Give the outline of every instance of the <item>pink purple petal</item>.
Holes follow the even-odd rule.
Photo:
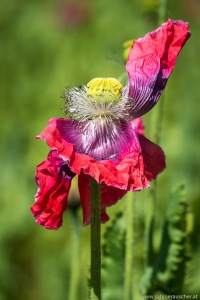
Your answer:
[[[127,62],[126,67],[129,77],[129,96],[133,99],[134,103],[132,114],[134,118],[142,115],[146,113],[156,104],[166,85],[168,79],[174,67],[178,55],[185,43],[190,36],[190,32],[188,30],[188,23],[181,21],[173,21],[169,19],[169,20],[156,30],[135,41],[129,53],[129,58]]]
[[[73,173],[79,174],[82,172],[91,176],[99,183],[103,182],[108,185],[121,189],[133,191],[134,190],[140,190],[149,186],[149,184],[145,174],[144,164],[140,144],[138,137],[137,129],[134,123],[128,123],[127,134],[131,138],[124,143],[123,147],[117,150],[117,159],[111,160],[102,160],[98,161],[86,154],[79,153],[76,149],[76,145],[72,144],[67,138],[70,130],[69,124],[69,120],[59,119],[51,119],[46,129],[37,137],[45,139],[50,148],[57,149],[60,157],[64,160],[68,162],[69,166]],[[63,132],[56,124],[65,124],[65,121],[68,125],[67,130],[64,135]],[[72,127],[72,128],[74,132],[74,127]],[[64,127],[65,131],[66,127]]]

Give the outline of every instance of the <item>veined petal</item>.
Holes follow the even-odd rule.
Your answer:
[[[129,58],[127,62],[126,67],[129,77],[129,97],[133,99],[134,105],[132,112],[133,118],[138,117],[146,113],[156,104],[166,85],[168,79],[175,65],[176,59],[180,51],[189,37],[190,37],[190,33],[188,30],[188,23],[181,21],[173,21],[169,19],[169,20],[156,30],[135,41],[129,53]]]
[[[86,154],[90,156],[96,160],[107,160],[109,159],[116,160],[118,156],[119,151],[132,137],[133,133],[129,131],[129,125],[126,121],[112,120],[108,120],[100,117],[94,120],[85,121],[80,123],[80,122],[63,119],[58,119],[57,124],[57,128],[59,132],[62,139],[75,145],[76,151],[79,153]]]
[[[99,183],[103,182],[107,185],[121,189],[133,191],[134,190],[140,190],[149,186],[148,180],[145,175],[144,165],[140,143],[138,137],[137,127],[133,121],[126,124],[124,135],[129,137],[124,143],[120,143],[121,147],[116,147],[115,151],[116,155],[113,159],[94,160],[96,159],[91,156],[83,153],[80,153],[79,142],[76,144],[75,138],[72,145],[71,138],[72,135],[79,137],[79,127],[76,127],[70,120],[62,119],[51,119],[47,127],[38,137],[45,139],[50,148],[57,149],[60,157],[67,162],[73,173],[79,174],[82,172],[91,176]],[[90,137],[84,139],[84,143],[90,143]],[[120,140],[121,135],[119,134],[118,139]]]
[[[94,122],[93,120],[81,123],[73,120],[60,118],[52,118],[43,132],[35,138],[43,138],[51,148],[56,148],[61,156],[63,155],[64,158],[69,157],[70,161],[74,159],[75,153],[88,155],[90,158],[98,161],[103,160],[113,160],[117,161],[120,150],[124,148],[125,145],[129,144],[130,140],[134,143],[139,145],[137,134],[138,130],[143,130],[140,119],[135,120],[130,123],[128,122],[109,122],[109,124],[101,123],[101,120]]]
[[[71,183],[71,179],[76,175],[70,171],[68,166],[58,155],[56,150],[52,150],[49,154],[47,159],[40,164],[37,168],[36,177],[35,175],[36,182],[39,187],[37,193],[35,197],[35,202],[31,208],[31,211],[35,218],[37,223],[49,229],[58,229],[62,224],[62,215],[66,208],[67,204],[67,199]]]

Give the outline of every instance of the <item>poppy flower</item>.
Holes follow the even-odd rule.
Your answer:
[[[52,118],[43,132],[35,138],[45,140],[51,150],[46,160],[37,166],[36,182],[39,187],[35,197],[35,202],[31,208],[37,223],[49,229],[58,229],[62,224],[62,215],[66,208],[71,181],[75,175],[78,175],[78,185],[83,214],[83,224],[87,226],[90,222],[90,185],[92,176],[100,186],[101,192],[101,222],[106,222],[109,218],[106,212],[106,207],[111,206],[124,196],[127,191],[138,191],[149,187],[149,181],[154,180],[158,174],[165,169],[165,156],[163,150],[157,145],[148,140],[144,135],[144,127],[140,117],[151,109],[158,100],[174,67],[176,59],[181,49],[189,37],[188,24],[182,21],[167,20],[160,28],[133,42],[126,65],[129,78],[128,83],[124,88],[116,78],[96,78],[90,81],[86,86],[67,88],[65,95],[66,102],[64,108],[67,118]]]

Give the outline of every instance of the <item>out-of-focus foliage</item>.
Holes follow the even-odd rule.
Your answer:
[[[125,256],[125,231],[126,233],[125,226],[126,226],[125,219],[122,212],[118,212],[113,221],[106,229],[104,235],[102,247],[103,248],[102,255],[103,253],[102,274],[102,284],[103,288],[102,293],[103,299],[112,300],[118,300],[123,299],[123,286],[124,282]]]
[[[94,77],[109,76],[118,78],[125,70],[122,63],[123,41],[140,37],[157,27],[157,18],[147,8],[145,2],[126,0],[113,1],[99,0],[94,1],[34,0],[13,0],[9,1],[1,0],[0,5],[0,83],[1,107],[0,112],[1,124],[0,128],[1,174],[0,189],[1,193],[0,228],[0,300],[38,299],[43,300],[60,300],[69,299],[73,251],[74,247],[79,247],[75,266],[78,270],[78,299],[87,299],[87,281],[89,261],[89,228],[80,228],[78,245],[74,245],[74,227],[69,209],[65,214],[63,227],[56,232],[48,231],[35,224],[29,209],[34,200],[36,186],[33,179],[36,165],[46,158],[48,148],[43,141],[34,141],[34,136],[42,131],[50,117],[64,116],[60,108],[63,104],[59,96],[66,85],[78,85],[86,83]],[[185,288],[188,293],[200,294],[199,282],[200,278],[199,234],[200,220],[198,213],[200,206],[199,180],[200,176],[199,133],[199,77],[200,61],[199,57],[200,47],[199,33],[200,25],[198,0],[171,2],[170,18],[175,19],[183,19],[190,22],[192,37],[183,50],[165,91],[164,100],[164,114],[161,145],[167,155],[167,169],[158,179],[158,200],[156,213],[157,223],[155,234],[155,241],[158,246],[164,215],[168,201],[168,192],[176,182],[184,179],[186,183],[188,199],[196,217],[193,238],[193,258],[194,264],[191,285]],[[117,210],[117,206],[124,207],[125,198],[113,208],[109,208],[112,222],[112,213]],[[147,137],[151,111],[144,119]],[[138,193],[138,201],[142,207],[145,191]],[[137,244],[138,256],[143,256],[142,248]],[[105,57],[110,57],[118,63],[114,64]],[[74,185],[73,194],[77,196],[77,189]],[[141,208],[140,219],[145,219]],[[80,225],[82,221],[81,211],[79,211]]]
[[[162,235],[161,244],[155,260],[151,266],[151,264],[147,266],[140,284],[141,295],[151,295],[157,292],[161,291],[166,295],[179,294],[183,291],[183,287],[187,272],[191,268],[188,265],[191,258],[191,248],[190,239],[193,228],[192,221],[192,216],[186,198],[183,183],[171,194],[170,201],[165,219]]]

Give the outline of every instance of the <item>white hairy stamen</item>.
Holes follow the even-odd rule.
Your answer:
[[[116,119],[128,121],[130,118],[129,110],[130,111],[133,105],[133,101],[128,99],[128,88],[126,87],[122,89],[122,97],[117,101],[119,102],[113,101],[105,101],[103,94],[99,96],[100,100],[102,97],[102,101],[98,101],[91,95],[87,95],[88,88],[85,86],[79,88],[73,87],[68,89],[65,95],[66,101],[64,108],[64,110],[69,118],[80,121],[80,122],[88,120],[93,120],[100,117],[100,118],[110,120]]]

